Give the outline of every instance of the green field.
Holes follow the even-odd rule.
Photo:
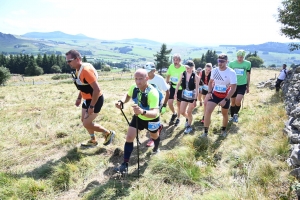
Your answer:
[[[46,75],[35,77],[25,77],[26,85],[21,85],[22,80],[14,76],[6,85],[1,87],[0,102],[1,129],[0,136],[0,199],[65,200],[98,200],[124,199],[153,200],[170,199],[175,200],[202,199],[207,200],[224,199],[234,200],[239,199],[244,200],[295,199],[295,194],[291,190],[291,185],[297,181],[289,176],[289,168],[285,161],[289,154],[289,145],[287,137],[282,132],[286,115],[281,94],[266,88],[260,89],[256,87],[257,83],[274,77],[274,71],[258,69],[253,69],[250,91],[245,97],[241,111],[238,124],[232,124],[225,139],[221,139],[217,134],[220,130],[222,117],[218,114],[217,109],[213,112],[208,141],[197,137],[203,133],[203,128],[199,121],[202,117],[204,107],[197,107],[194,112],[193,133],[184,136],[184,117],[181,118],[181,124],[177,127],[167,125],[172,113],[168,110],[161,118],[164,128],[161,134],[160,154],[152,156],[151,149],[145,146],[148,140],[148,134],[143,130],[139,136],[141,141],[140,154],[141,177],[137,179],[137,159],[136,142],[129,165],[129,175],[125,178],[113,172],[113,168],[122,162],[123,154],[113,154],[116,148],[123,149],[128,126],[121,112],[113,106],[127,91],[130,85],[135,82],[131,77],[124,80],[117,79],[103,80],[107,77],[122,76],[117,73],[107,73],[99,77],[99,84],[104,94],[105,102],[100,114],[95,121],[105,127],[116,131],[116,136],[113,144],[106,146],[101,145],[105,138],[99,133],[95,133],[99,143],[98,147],[91,149],[80,149],[80,143],[87,141],[89,137],[80,120],[81,109],[74,105],[78,92],[71,80],[55,81],[51,79],[52,75]],[[124,113],[131,120],[132,112],[131,103],[125,104]],[[32,80],[46,83],[36,85],[30,84]]]

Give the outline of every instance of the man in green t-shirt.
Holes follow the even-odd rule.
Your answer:
[[[114,170],[125,174],[128,170],[128,164],[131,154],[133,150],[133,142],[136,137],[136,128],[137,126],[136,121],[138,124],[138,130],[140,131],[146,129],[150,132],[150,136],[154,142],[153,155],[159,152],[158,148],[160,141],[160,137],[159,137],[162,126],[160,123],[159,98],[159,94],[157,90],[152,85],[148,83],[148,79],[149,79],[147,71],[144,69],[138,69],[134,75],[136,84],[132,85],[127,93],[120,102],[118,102],[114,105],[121,110],[122,104],[127,103],[131,98],[134,102],[133,109],[134,114],[131,122],[130,122],[124,147],[124,161],[121,166]]]
[[[245,51],[244,50],[241,50],[237,51],[237,60],[233,61],[229,63],[229,67],[233,69],[236,73],[237,77],[237,86],[236,91],[231,98],[231,105],[230,110],[231,116],[230,121],[237,122],[238,122],[238,115],[241,105],[242,100],[246,92],[249,93],[250,80],[251,66],[251,62],[244,60],[245,55]]]
[[[181,64],[181,57],[179,54],[175,54],[174,56],[173,54],[173,64],[170,65],[167,71],[166,82],[170,84],[171,85],[170,90],[170,94],[168,102],[169,107],[173,114],[169,123],[169,125],[172,125],[173,124],[175,119],[176,119],[175,124],[176,127],[180,122],[180,105],[182,97],[182,87],[180,86],[177,93],[177,113],[176,113],[173,105],[174,101],[174,97],[176,86],[180,78],[182,73],[186,70],[185,66]]]

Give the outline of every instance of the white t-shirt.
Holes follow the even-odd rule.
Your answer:
[[[229,91],[229,86],[232,84],[237,84],[237,79],[236,72],[232,69],[228,67],[225,69],[227,70],[221,71],[218,66],[217,68],[214,68],[211,73],[211,80],[214,80],[214,86],[213,91],[214,95],[215,95],[220,98],[225,98]]]
[[[286,69],[282,69],[280,72],[279,77],[278,75],[278,79],[283,80],[285,80],[287,71]]]
[[[148,83],[153,84],[155,84],[162,92],[166,92],[168,89],[169,91],[170,85],[166,83],[165,79],[160,75],[159,74],[155,74],[154,78],[150,80],[149,78]]]

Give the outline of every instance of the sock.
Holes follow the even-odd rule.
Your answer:
[[[92,134],[90,134],[91,140],[95,140],[95,136],[94,133]]]
[[[124,161],[125,163],[130,161],[129,160],[129,159],[133,150],[133,142],[125,142],[124,149]]]
[[[157,151],[157,150],[159,146],[160,141],[160,137],[159,137],[155,140],[153,139],[154,142],[154,146],[153,151]]]
[[[235,109],[236,107],[235,106],[231,106],[230,109],[230,113],[232,118],[235,113]]]
[[[208,127],[204,127],[204,132],[207,133],[208,133]]]
[[[226,127],[222,127],[221,130],[224,131],[226,130]]]
[[[235,114],[238,114],[239,111],[241,106],[235,106],[236,110],[235,108]]]

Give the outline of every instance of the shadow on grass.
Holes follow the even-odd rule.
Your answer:
[[[79,149],[80,148],[76,147],[70,150],[69,150],[67,154],[54,162],[51,160],[29,172],[23,173],[25,174],[20,175],[21,177],[24,176],[31,177],[37,180],[38,179],[45,179],[50,177],[53,172],[54,168],[60,164],[60,163],[73,162],[77,162],[79,161],[84,157],[92,155],[96,155],[100,154],[105,153],[108,151],[104,148],[100,148],[96,150],[96,151],[92,153],[84,152],[79,151]]]

